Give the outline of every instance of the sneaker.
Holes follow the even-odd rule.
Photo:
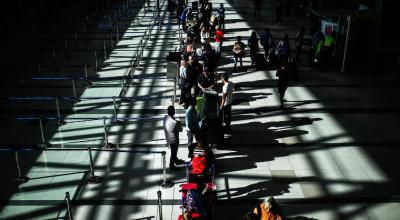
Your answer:
[[[226,138],[229,138],[233,135],[231,134],[224,134],[225,139]]]

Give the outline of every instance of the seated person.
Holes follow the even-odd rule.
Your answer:
[[[281,209],[280,207],[273,197],[269,196],[268,197],[264,199],[264,200],[260,205],[255,208],[254,207],[253,213],[255,213],[258,217],[259,219],[264,220],[268,220],[272,219],[277,220],[283,220]]]

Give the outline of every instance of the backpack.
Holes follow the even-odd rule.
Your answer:
[[[186,10],[185,8],[179,18],[180,21],[182,22],[186,20],[186,18],[187,12],[189,8],[186,8]]]
[[[192,162],[192,166],[193,170],[192,169],[192,174],[201,174],[205,171],[206,163],[206,157],[203,155],[197,155],[193,158]]]

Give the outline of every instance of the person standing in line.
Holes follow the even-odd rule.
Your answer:
[[[217,10],[218,16],[217,14],[218,23],[220,27],[220,28],[225,29],[225,22],[224,24],[225,16],[225,10],[224,5],[225,4],[221,3],[219,8]]]
[[[189,98],[190,96],[190,86],[188,78],[188,58],[186,57],[184,57],[181,61],[179,72],[179,76],[181,81],[181,91],[180,100],[179,104],[183,104],[185,100]]]
[[[218,57],[220,58],[221,56],[221,49],[223,41],[224,34],[222,29],[221,29],[220,25],[218,25],[216,26],[215,39],[215,51]]]
[[[180,121],[176,120],[174,116],[175,112],[175,108],[172,105],[168,107],[167,111],[167,115],[164,116],[163,121],[163,126],[166,140],[169,145],[170,145],[171,153],[169,165],[170,169],[176,170],[178,169],[175,165],[183,164],[185,162],[182,160],[177,158],[177,154],[179,145],[179,132],[182,132],[182,126]]]
[[[289,84],[290,74],[287,68],[287,61],[286,59],[278,70],[277,69],[276,75],[278,78],[277,83],[278,91],[280,98],[280,108],[283,109],[284,100],[284,96]]]
[[[260,17],[261,5],[261,0],[253,0],[254,6],[255,7],[254,10],[254,16],[256,17]]]
[[[210,32],[208,28],[204,26],[201,29],[200,35],[201,39],[201,43],[206,44],[208,44],[210,41]]]
[[[290,55],[290,48],[288,35],[285,35],[283,40],[279,41],[279,42],[275,50],[276,50],[276,54],[278,57],[279,63],[282,64],[286,62]]]
[[[240,67],[242,67],[243,66],[242,61],[243,56],[244,58],[245,47],[244,43],[240,40],[242,39],[241,36],[237,36],[237,40],[234,44],[233,50],[234,60],[235,58],[234,68],[233,72],[236,72],[236,68],[238,60],[239,58],[240,63]]]
[[[283,7],[284,9],[282,0],[275,0],[275,9],[276,19],[276,23],[279,25],[282,21],[283,9]]]
[[[231,113],[233,98],[234,85],[233,83],[229,81],[229,73],[228,75],[227,73],[222,75],[222,80],[224,84],[223,87],[222,92],[223,92],[222,96],[222,100],[220,106],[221,111],[222,109],[223,120],[225,127],[224,133],[228,135],[232,135],[231,124],[231,117],[232,113]]]
[[[396,70],[397,78],[398,86],[400,86],[400,57],[398,57],[396,65]]]
[[[269,30],[268,28],[265,28],[260,37],[260,43],[262,46],[264,50],[265,54],[265,59],[267,59],[268,53],[270,48],[273,43],[272,35]]]
[[[259,49],[258,40],[257,35],[255,31],[253,31],[248,41],[248,46],[250,49],[250,56],[252,64],[253,65],[254,65],[256,61],[256,57],[258,53]]]
[[[193,158],[194,145],[193,144],[193,139],[194,137],[197,141],[199,139],[200,135],[199,121],[198,118],[197,113],[195,108],[196,102],[195,98],[191,98],[187,100],[186,100],[184,104],[184,108],[186,109],[185,116],[185,121],[187,133],[188,141],[188,147],[189,151],[188,158]]]
[[[304,41],[305,27],[306,26],[302,25],[299,31],[296,35],[295,39],[296,51],[296,60],[299,60],[301,54]]]

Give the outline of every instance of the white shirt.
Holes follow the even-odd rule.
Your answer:
[[[169,144],[179,143],[179,132],[183,131],[182,130],[182,126],[175,119],[168,115],[165,115],[163,119],[163,125],[166,141]]]
[[[227,94],[226,97],[224,104],[224,106],[231,104],[233,100],[232,93],[233,95],[233,83],[229,81],[226,83],[224,83],[222,91],[223,91],[223,94]]]

